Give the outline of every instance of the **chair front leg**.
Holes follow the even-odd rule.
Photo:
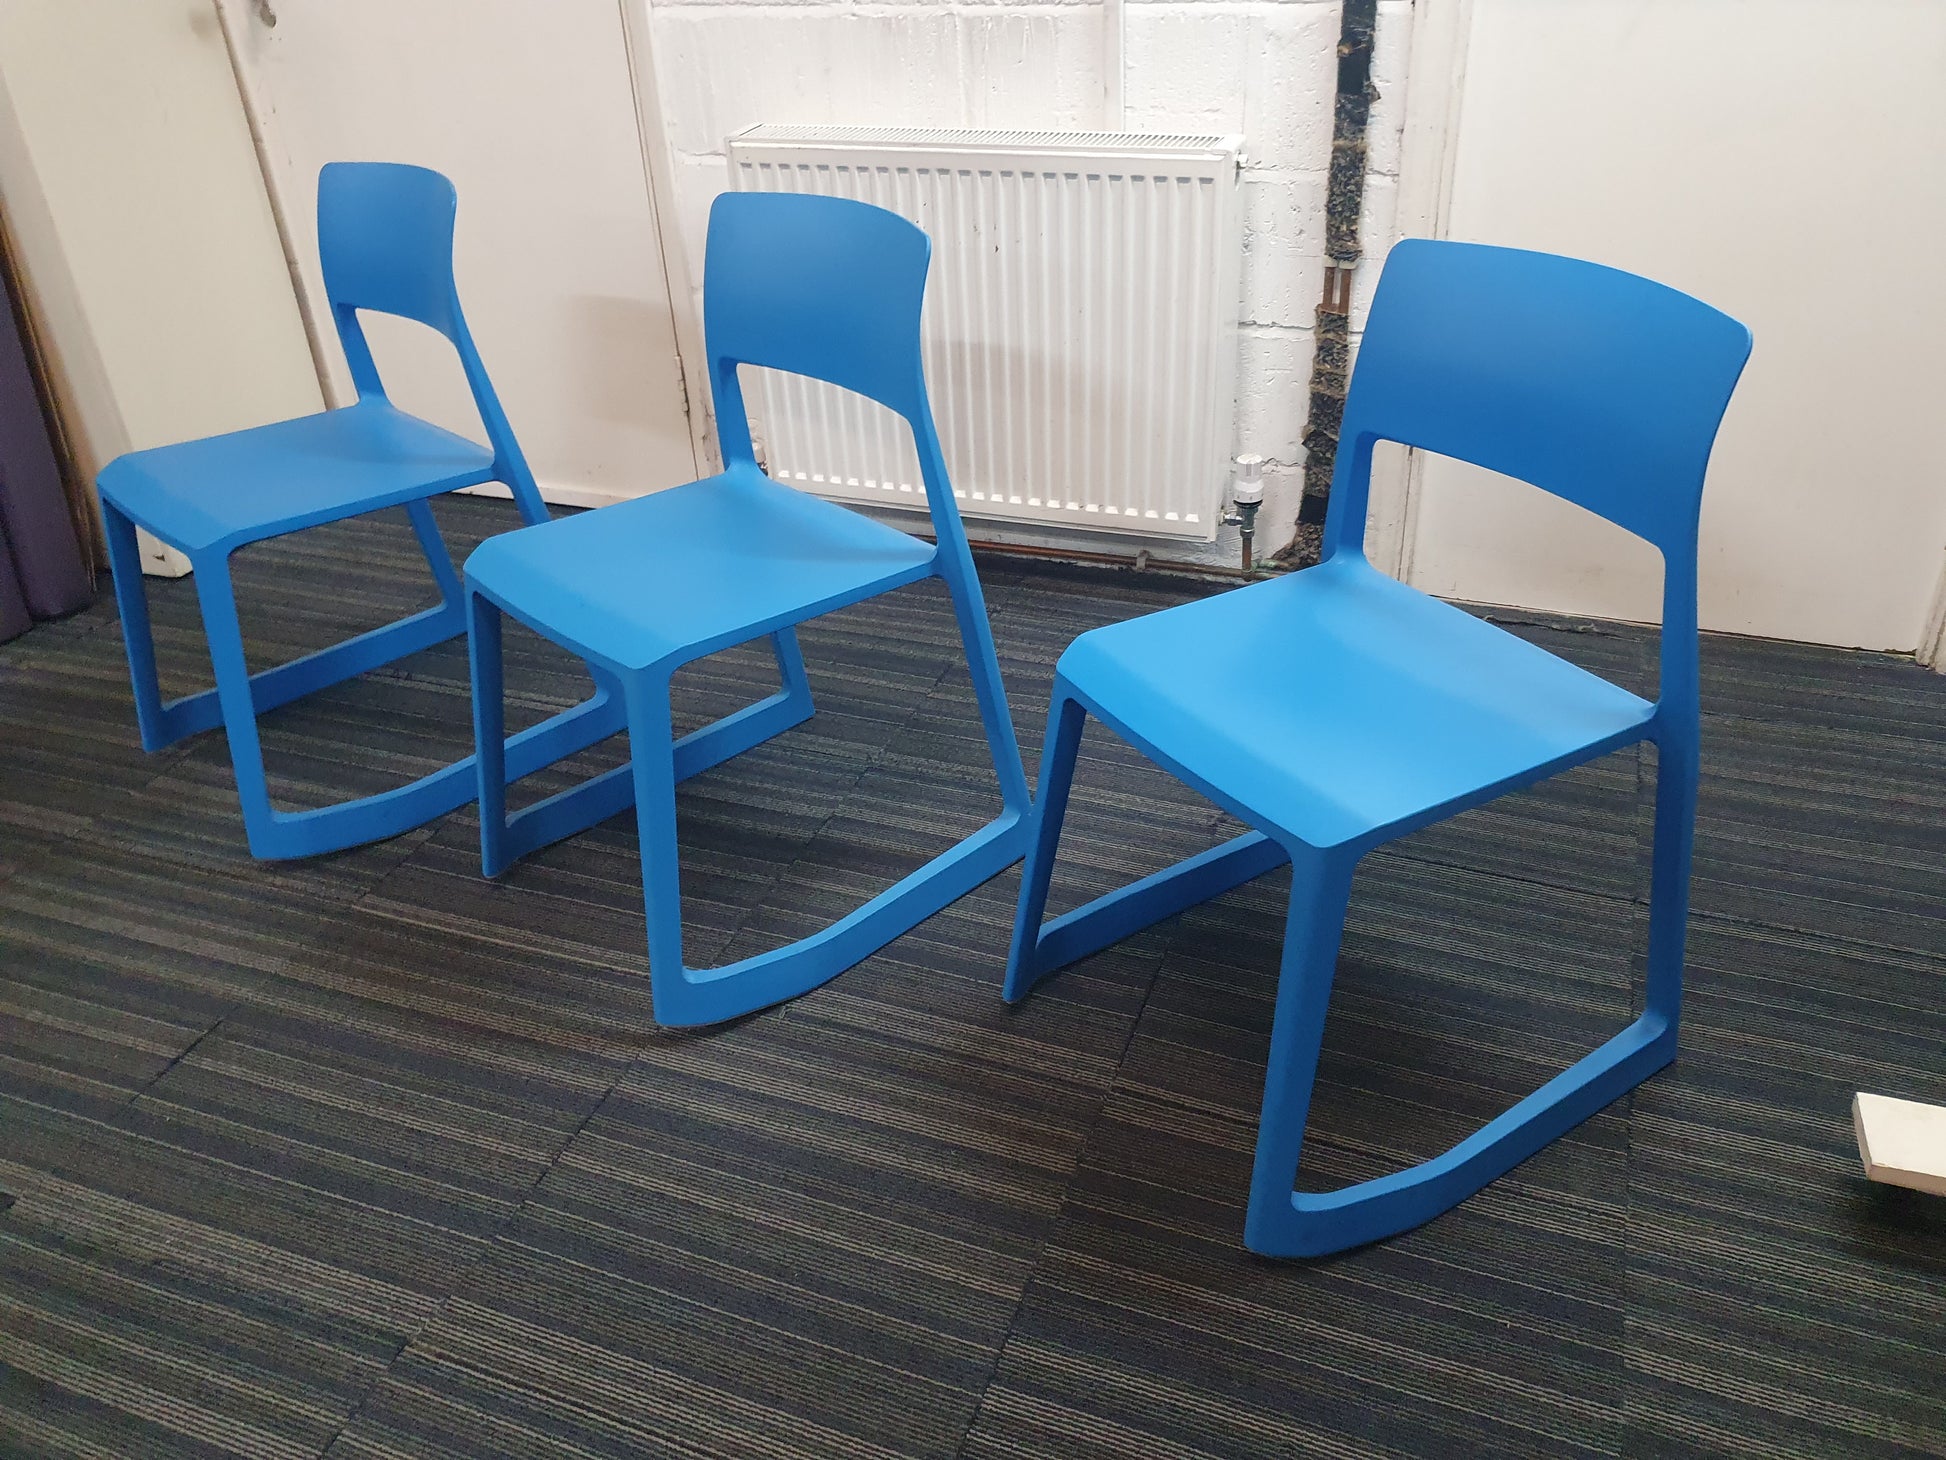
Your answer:
[[[1004,811],[1024,816],[1030,807],[1028,787],[986,611],[975,570],[962,538],[955,553],[942,550],[938,570],[947,586],[961,633],[963,649],[1002,798]]]
[[[1644,1018],[1665,1026],[1669,1057],[1673,1058],[1682,995],[1698,779],[1698,727],[1692,722],[1674,734],[1657,738],[1657,774]]]
[[[416,499],[406,504],[411,525],[446,606],[456,610],[460,607],[463,591],[460,575],[445,544],[429,501],[425,499]]]
[[[1029,813],[1029,846],[1023,872],[1016,917],[1002,995],[1009,1003],[1020,999],[1055,966],[1038,956],[1045,906],[1086,717],[1085,706],[1069,694],[1057,676],[1040,769],[1039,788]]]
[[[658,1024],[671,1025],[711,1022],[692,1009],[696,993],[686,976],[683,962],[680,863],[676,810],[676,770],[668,672],[653,670],[631,676],[624,684],[631,766],[643,882],[651,987]]]
[[[814,709],[808,675],[795,627],[788,627],[770,635],[770,641],[780,674],[782,699],[800,713],[796,723],[810,716]]]
[[[1057,674],[1048,735],[1043,751],[1040,792],[1028,816],[1029,848],[1003,996],[1015,1002],[1047,977],[1153,925],[1252,880],[1290,859],[1283,845],[1262,831],[1251,831],[1110,892],[1043,925],[1046,895],[1085,720],[1085,705]]]
[[[261,859],[291,855],[278,831],[269,797],[253,696],[227,552],[217,551],[195,557],[193,570],[215,682],[216,694],[229,746],[248,843],[253,854]]]
[[[1330,1219],[1310,1216],[1306,1233],[1292,1198],[1356,859],[1346,852],[1321,852],[1300,846],[1291,847],[1293,866],[1289,906],[1245,1230],[1245,1246],[1265,1255],[1290,1255],[1318,1239],[1316,1228]],[[1334,1250],[1327,1239],[1312,1251]]]
[[[1355,858],[1298,849],[1245,1235],[1247,1247],[1266,1256],[1312,1258],[1392,1236],[1440,1216],[1577,1125],[1670,1061],[1675,1049],[1674,1009],[1658,1010],[1657,999],[1677,997],[1681,969],[1651,970],[1650,1008],[1641,1017],[1498,1116],[1442,1153],[1401,1170],[1326,1193],[1295,1192],[1294,1186]],[[1667,793],[1675,812],[1683,809],[1685,795],[1679,784]]]
[[[508,864],[507,840],[502,615],[498,607],[480,593],[467,592],[469,657],[482,866],[482,876],[498,877]]]
[[[171,734],[160,692],[151,621],[141,569],[140,551],[134,523],[103,495],[100,503],[114,589],[129,664],[141,745],[146,752],[160,751],[179,737]]]

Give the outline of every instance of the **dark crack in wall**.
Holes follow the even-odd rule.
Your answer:
[[[1349,376],[1351,279],[1361,252],[1358,235],[1367,167],[1367,126],[1374,95],[1370,75],[1377,0],[1345,0],[1341,20],[1332,148],[1326,209],[1326,271],[1324,293],[1316,312],[1315,348],[1306,426],[1301,439],[1306,451],[1302,499],[1292,542],[1275,555],[1279,564],[1301,568],[1317,561]]]

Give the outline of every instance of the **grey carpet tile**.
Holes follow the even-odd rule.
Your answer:
[[[182,986],[169,976],[169,969],[145,958],[119,964],[9,935],[0,938],[0,957],[8,968],[0,989],[0,1024],[6,1039],[0,1050],[0,1094],[33,1105],[107,1119],[149,1085],[235,1006],[235,988]],[[7,1148],[8,1136],[0,1132],[0,1153]]]
[[[1725,637],[1710,638],[1702,663],[1702,683],[1705,708],[1789,733],[1823,730],[1847,731],[1863,736],[1901,736],[1939,744],[1946,736],[1938,716],[1935,692],[1909,659],[1874,653],[1833,651],[1821,647]]]
[[[1631,1454],[1915,1455],[1940,1453],[1946,1442],[1938,1337],[1946,1323],[1946,1213],[1921,1196],[1869,1185],[1860,1173],[1847,1109],[1852,1091],[1861,1087],[1937,1102],[1946,1098],[1936,997],[1942,961],[1739,922],[1699,919],[1692,928],[1689,994],[1680,1060],[1634,1095],[1628,1239]]]
[[[842,982],[716,1035],[656,1039],[554,1169],[446,1322],[411,1348],[342,1441],[347,1453],[391,1453],[401,1434],[448,1433],[455,1394],[499,1417],[541,1425],[552,1442],[620,1454],[657,1442],[708,1454],[952,1454],[972,1413],[1113,1067],[1118,1029],[1134,1015],[1052,1005],[1017,1020],[996,1001],[941,1000],[932,979],[888,953],[860,967],[861,988]],[[607,1427],[582,1420],[575,1401],[604,1381],[615,1387]]]
[[[151,757],[141,750],[130,699],[128,672],[117,633],[101,633],[64,647],[41,648],[40,636],[61,625],[41,626],[0,651],[0,846],[30,837],[58,841],[153,780],[183,753],[179,746]]]
[[[1385,1244],[1314,1264],[1257,1261],[1239,1243],[1289,873],[1279,871],[1067,970],[1015,1007],[998,999],[1019,874],[1009,870],[877,955],[788,1007],[698,1033],[653,1024],[634,821],[625,814],[482,881],[471,807],[394,842],[295,864],[247,859],[220,733],[147,757],[137,747],[111,601],[0,649],[0,1454],[134,1456],[1918,1455],[1946,1451],[1946,1224],[1938,1203],[1861,1180],[1846,1115],[1853,1089],[1944,1100],[1946,680],[1887,657],[1718,638],[1704,643],[1704,772],[1682,1054],[1677,1063],[1446,1217]],[[1405,839],[1366,860],[1354,888],[1300,1182],[1326,1188],[1422,1158],[1511,1103],[1624,1022],[1639,996],[1654,754],[1620,754]],[[726,962],[820,928],[990,818],[999,805],[948,603],[930,583],[801,626],[817,716],[683,787],[678,799],[689,961]],[[293,806],[399,784],[469,751],[467,654],[455,641],[264,718],[273,789]],[[253,547],[236,570],[253,665],[306,652],[434,601],[402,513]],[[1094,725],[1082,754],[1050,907],[1056,913],[1238,833],[1236,822]],[[1214,590],[1184,579],[990,559],[982,573],[1018,736],[1034,773],[1055,660],[1075,633]],[[1486,610],[1517,634],[1646,694],[1655,688],[1650,631]],[[761,642],[691,665],[676,681],[678,727],[689,730],[773,692],[776,666]],[[505,648],[509,724],[530,724],[590,692],[573,656],[512,625]],[[208,681],[192,582],[148,584],[170,693]],[[456,555],[513,518],[506,503],[448,498],[435,507]],[[625,761],[622,735],[515,788],[518,805]]]
[[[97,844],[76,837],[31,857],[0,883],[0,997],[8,1036],[0,1060],[0,1088],[28,1103],[109,1117],[219,1022],[243,997],[292,961],[309,959],[326,940],[332,913],[342,900],[323,885],[307,888],[174,866],[143,849]],[[0,1154],[11,1144],[12,1129],[0,1124]]]
[[[281,969],[250,992],[248,1008],[353,1026],[380,1038],[396,1023],[402,1050],[415,1038],[440,1038],[456,1049],[476,1049],[493,1058],[498,1079],[515,1070],[564,1083],[584,1096],[603,1093],[653,1026],[646,980],[615,968],[619,954],[602,933],[626,937],[619,917],[602,929],[586,916],[577,916],[566,933],[510,940],[487,906],[407,904],[377,893],[339,917],[311,961]]]
[[[1895,941],[1917,950],[1937,948],[1941,940],[1942,897],[1938,885],[1940,858],[1922,847],[1899,848],[1857,833],[1858,829],[1799,829],[1768,825],[1737,812],[1716,794],[1697,824],[1697,872],[1692,887],[1693,906],[1700,913],[1830,934],[1843,932],[1871,944]],[[1870,884],[1861,883],[1854,872],[1860,858],[1869,858],[1879,872]]]
[[[183,873],[233,877],[248,864],[252,885],[273,885],[295,894],[347,902],[373,888],[433,833],[422,827],[393,839],[301,861],[250,863],[247,841],[238,808],[235,783],[223,738],[219,732],[199,739],[191,753],[178,757],[151,781],[119,798],[72,833],[70,846],[75,855],[139,855],[147,861],[163,860]],[[342,774],[328,777],[334,784],[318,801],[336,799],[347,783]]]
[[[1381,1249],[1305,1268],[1259,1262],[1237,1253],[1281,933],[1279,879],[1272,877],[1180,918],[1050,1252],[1036,1276],[970,1440],[968,1454],[1611,1453],[1621,1420],[1621,1235],[1627,1156],[1626,1120],[1607,1111],[1454,1215]],[[1427,1156],[1546,1079],[1626,1017],[1629,904],[1534,884],[1495,891],[1497,878],[1400,857],[1369,863],[1356,885],[1301,1184],[1334,1187]],[[1579,954],[1577,970],[1542,961],[1547,932]],[[1556,996],[1540,1016],[1517,1006],[1551,986]],[[1505,926],[1507,902],[1523,905],[1525,930]]]
[[[171,1250],[176,1241],[196,1239],[194,1229],[126,1220],[92,1191],[67,1208],[59,1202],[0,1217],[0,1359],[0,1451],[22,1455],[302,1457],[316,1455],[398,1351],[398,1341],[354,1315],[311,1304],[291,1292],[315,1274],[304,1269],[252,1274],[260,1254],[231,1244],[221,1265],[181,1259]]]
[[[1946,1420],[1939,1401],[1940,1292],[1946,1278],[1940,1257],[1946,1227],[1916,1194],[1870,1187],[1857,1172],[1844,1116],[1779,1115],[1778,1101],[1832,1098],[1831,1082],[1767,1077],[1731,1067],[1745,1082],[1733,1087],[1687,1056],[1681,1078],[1637,1093],[1628,1236],[1629,1284],[1627,1354],[1631,1378],[1629,1454],[1938,1455],[1946,1445]]]
[[[463,1004],[468,1001],[469,958],[483,960],[489,968],[558,967],[592,983],[564,990],[563,1003],[588,996],[595,980],[615,992],[645,983],[646,951],[640,861],[634,844],[612,823],[524,860],[494,882],[481,878],[477,842],[470,836],[458,845],[436,842],[424,848],[358,908],[363,938],[385,937],[403,946],[398,967],[404,971],[447,938],[453,955],[438,972]],[[737,898],[736,868],[699,852],[684,858],[690,884],[698,886],[698,906],[691,911],[691,929],[709,936],[712,898]],[[646,1004],[630,1012],[631,1027],[648,1014]]]
[[[172,1133],[125,1129],[118,1124],[30,1111],[14,1111],[0,1178],[18,1197],[6,1220],[50,1224],[132,1256],[178,1262],[213,1282],[230,1282],[272,1304],[358,1321],[396,1345],[423,1324],[484,1245],[479,1237],[418,1222],[408,1214],[371,1208],[344,1193],[318,1189],[272,1158],[240,1164],[169,1138]]]
[[[1462,874],[1398,859],[1362,873],[1354,892],[1314,1099],[1312,1134],[1299,1184],[1329,1189],[1434,1155],[1541,1084],[1617,1029],[1627,1019],[1632,907],[1529,885],[1510,888],[1485,873]],[[1283,901],[1277,876],[1183,915],[1122,1065],[1121,1085],[1205,1118],[1241,1120],[1246,1158],[1254,1127],[1276,985]]]
[[[1300,1266],[1241,1258],[1235,1246],[1250,1158],[1254,1091],[1240,1078],[1219,1114],[1208,1085],[1198,1110],[1127,1086],[1118,1090],[1071,1193],[1059,1236],[1037,1270],[966,1453],[1253,1455],[1331,1454],[1612,1453],[1622,1398],[1621,1192],[1627,1163],[1624,1120],[1611,1112],[1548,1150],[1481,1199],[1418,1232],[1356,1257]]]
[[[1491,871],[1514,879],[1627,898],[1646,888],[1643,866],[1653,825],[1654,755],[1630,747],[1409,835],[1386,848],[1389,854]]]
[[[187,867],[141,842],[111,844],[73,839],[52,847],[0,884],[0,946],[19,950],[20,966],[30,968],[37,953],[81,952],[105,966],[119,968],[158,967],[182,987],[236,991],[293,958],[303,961],[315,955],[332,912],[346,903],[347,891],[326,879],[298,887],[257,875],[250,864],[238,861],[225,874]]]
[[[1683,1041],[1717,1059],[1732,1059],[1758,1067],[1811,1070],[1831,1081],[1834,1090],[1848,1082],[1876,1089],[1883,1083],[1900,1086],[1885,1093],[1946,1102],[1946,1059],[1940,1059],[1938,985],[1946,956],[1918,954],[1735,921],[1699,918],[1691,920]],[[1848,1121],[1846,1108],[1824,1112]]]
[[[20,1194],[7,1222],[55,1224],[135,1268],[177,1262],[215,1317],[179,1313],[177,1328],[154,1343],[195,1353],[219,1378],[205,1384],[164,1364],[164,1378],[143,1379],[146,1350],[99,1363],[48,1363],[44,1344],[5,1357],[57,1388],[61,1404],[120,1393],[123,1453],[317,1454],[410,1335],[431,1318],[627,1065],[649,1020],[642,981],[554,965],[529,947],[512,957],[490,937],[472,943],[450,928],[426,945],[414,925],[353,908],[319,931],[302,966],[274,962],[221,994],[242,994],[200,1038],[188,1026],[163,1031],[189,1043],[108,1122],[57,1121],[45,1100],[11,1112],[0,1146],[0,1186]],[[216,1335],[234,1327],[279,1329],[332,1328],[324,1350],[302,1350],[297,1376],[319,1363],[345,1369],[343,1388],[295,1413],[254,1350],[212,1350]],[[77,1410],[64,1434],[87,1434],[102,1416]],[[120,1321],[87,1307],[93,1329]],[[102,1299],[93,1289],[74,1298],[84,1308]]]

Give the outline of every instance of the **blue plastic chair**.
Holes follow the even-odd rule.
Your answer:
[[[705,327],[724,471],[721,475],[487,541],[467,561],[484,872],[495,877],[513,860],[635,805],[639,830],[655,1018],[666,1026],[716,1023],[795,996],[830,979],[1018,860],[1025,846],[1028,793],[973,563],[941,455],[923,376],[918,332],[931,243],[919,229],[890,212],[853,201],[811,195],[724,194],[713,204],[706,252]],[[949,590],[1002,797],[1002,812],[986,826],[820,933],[779,949],[711,970],[683,964],[675,784],[807,719],[814,706],[791,625],[932,576]],[[770,480],[755,463],[737,368],[747,364],[824,380],[890,407],[911,426],[923,474],[935,544]],[[501,613],[591,661],[621,685],[632,763],[507,816],[506,785],[520,770],[502,761]],[[679,740],[672,735],[670,681],[681,664],[769,634],[784,680],[779,693]]]
[[[1004,995],[1014,1001],[1054,971],[1289,860],[1293,879],[1245,1232],[1246,1246],[1268,1256],[1316,1256],[1413,1228],[1450,1208],[1669,1062],[1676,1049],[1698,760],[1697,524],[1707,456],[1751,344],[1745,327],[1690,297],[1635,276],[1572,259],[1475,245],[1403,241],[1386,262],[1346,403],[1321,563],[1315,568],[1081,635],[1060,659]],[[1371,847],[1641,739],[1657,745],[1659,763],[1646,1010],[1631,1026],[1461,1143],[1419,1166],[1324,1195],[1293,1191],[1353,869]],[[1652,704],[1483,621],[1381,575],[1362,554],[1372,451],[1380,439],[1422,448],[1511,475],[1589,509],[1659,547],[1665,566],[1660,690]],[[1084,720],[1089,713],[1255,830],[1042,925],[1047,890]]]
[[[332,163],[319,175],[318,226],[324,281],[359,399],[353,406],[243,431],[124,455],[101,470],[98,485],[143,748],[151,752],[221,723],[226,728],[250,850],[261,859],[309,856],[399,834],[474,798],[472,757],[386,793],[292,814],[273,810],[266,785],[256,714],[455,637],[466,628],[460,582],[426,499],[457,488],[494,481],[506,483],[525,522],[549,518],[474,347],[460,310],[451,265],[457,196],[447,178],[423,168],[381,163]],[[229,563],[230,554],[250,543],[403,503],[443,598],[441,605],[254,676],[247,669]],[[394,408],[385,395],[357,315],[360,309],[403,316],[439,330],[457,350],[491,449]],[[135,530],[139,524],[192,562],[215,677],[215,689],[162,702]],[[596,742],[620,726],[620,703],[607,686],[590,700],[524,733],[505,749],[511,764],[530,769]]]

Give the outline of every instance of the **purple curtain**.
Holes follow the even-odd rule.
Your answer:
[[[19,308],[6,270],[0,269],[5,308],[0,310],[0,641],[13,637],[29,628],[33,619],[54,617],[78,609],[93,600],[95,590],[69,510],[56,458],[28,360]]]

